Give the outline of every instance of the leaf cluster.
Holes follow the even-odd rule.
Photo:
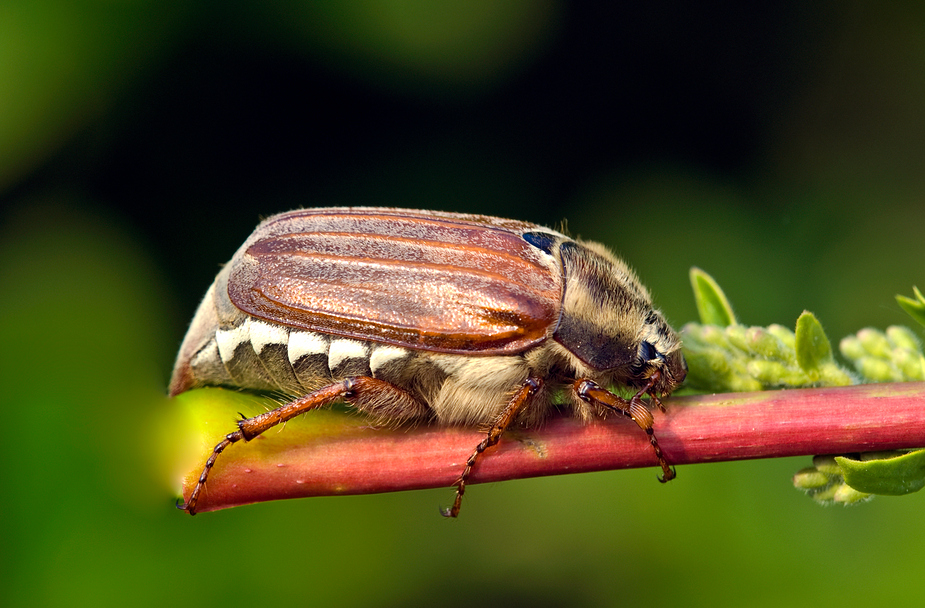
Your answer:
[[[892,326],[883,331],[868,327],[840,341],[839,350],[855,370],[850,372],[835,361],[831,344],[820,323],[812,313],[804,311],[797,320],[795,330],[776,324],[765,327],[747,327],[737,322],[728,299],[714,279],[698,268],[691,268],[690,278],[701,323],[687,323],[682,330],[684,353],[690,367],[686,386],[700,391],[729,392],[821,386],[842,386],[859,383],[917,381],[925,380],[925,357],[920,339],[907,327]],[[853,504],[869,499],[873,494],[898,495],[914,492],[925,486],[925,449],[908,452],[881,452],[834,456],[816,456],[812,466],[799,471],[793,478],[794,485],[821,503]],[[897,295],[897,302],[918,323],[925,325],[925,296],[914,286],[915,299]]]

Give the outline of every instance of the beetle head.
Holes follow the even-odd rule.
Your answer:
[[[651,384],[648,392],[660,395],[667,395],[682,382],[688,370],[680,349],[680,339],[661,314],[652,307],[651,298],[634,273],[625,263],[599,244],[567,240],[560,244],[558,251],[565,277],[565,288],[561,316],[553,338],[581,363],[575,366],[581,371],[582,367],[599,376],[610,376],[614,382],[639,389]]]
[[[630,373],[626,383],[639,389],[648,384],[650,379],[655,379],[650,392],[659,395],[668,395],[685,379],[687,372],[687,365],[681,352],[681,343],[677,335],[658,310],[651,310],[647,316],[642,332],[635,360],[629,368]]]

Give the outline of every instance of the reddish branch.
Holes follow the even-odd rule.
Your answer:
[[[925,382],[695,396],[666,400],[667,416],[655,411],[655,431],[666,457],[675,465],[759,458],[875,451],[925,446]],[[219,459],[197,508],[200,512],[273,499],[344,494],[357,494],[452,486],[482,434],[476,430],[424,427],[408,430],[379,430],[364,427],[355,417],[341,432],[300,436],[294,424],[278,433],[271,431],[250,443],[233,445]],[[474,483],[559,474],[655,466],[655,459],[645,434],[630,420],[613,418],[585,426],[571,419],[554,420],[538,430],[508,434],[477,463],[469,482]],[[186,497],[202,468],[199,461],[186,474],[182,485]],[[221,436],[208,439],[214,445]]]

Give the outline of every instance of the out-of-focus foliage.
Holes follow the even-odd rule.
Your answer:
[[[870,382],[896,382],[925,380],[925,357],[920,339],[908,328],[901,326],[889,326],[885,332],[872,328],[865,328],[855,334],[843,338],[840,344],[840,350],[843,356],[851,362],[864,380]]]
[[[897,303],[911,316],[920,324],[925,326],[925,296],[921,293],[917,287],[913,287],[915,298],[911,298],[901,295],[896,296]]]
[[[454,95],[475,93],[498,84],[543,51],[557,27],[560,10],[557,2],[552,0],[503,2],[480,0],[464,3],[388,0],[362,0],[350,3],[332,2],[319,3],[292,1],[282,3],[290,16],[278,24],[289,29],[295,39],[294,50],[304,49],[309,53],[332,59],[335,65],[362,78],[407,94],[438,93],[443,89]]]
[[[557,5],[554,1],[497,3],[482,0],[463,4],[419,1],[374,0],[318,3],[292,0],[213,7],[205,3],[155,2],[148,0],[8,0],[0,5],[0,83],[0,156],[0,190],[6,187],[112,108],[124,91],[150,75],[155,66],[183,45],[197,23],[207,30],[221,30],[224,23],[245,39],[255,36],[269,46],[285,45],[291,51],[307,57],[327,59],[331,67],[412,95],[419,91],[463,93],[496,84],[542,50],[556,27]]]
[[[116,95],[132,80],[140,77],[177,34],[175,28],[183,13],[182,3],[145,0],[5,0],[0,7],[0,96],[0,192],[52,154],[79,130],[111,109]]]

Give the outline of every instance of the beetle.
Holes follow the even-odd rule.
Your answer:
[[[664,482],[676,477],[653,432],[653,418],[644,396],[664,411],[660,398],[669,394],[684,380],[687,369],[677,334],[653,306],[649,293],[629,267],[601,244],[578,240],[533,223],[479,215],[391,208],[355,207],[303,209],[275,215],[262,222],[223,268],[201,302],[179,351],[170,385],[171,396],[201,386],[224,386],[286,394],[288,401],[276,409],[238,421],[237,427],[216,445],[187,501],[177,506],[193,515],[212,467],[223,450],[240,441],[250,441],[268,429],[315,408],[341,402],[388,424],[422,420],[444,425],[480,425],[488,430],[468,459],[456,483],[455,500],[443,515],[457,517],[472,468],[512,425],[536,426],[554,410],[564,408],[585,422],[612,410],[632,418],[647,434]],[[608,389],[613,385],[636,391],[628,401]],[[552,397],[564,394],[564,405]]]

